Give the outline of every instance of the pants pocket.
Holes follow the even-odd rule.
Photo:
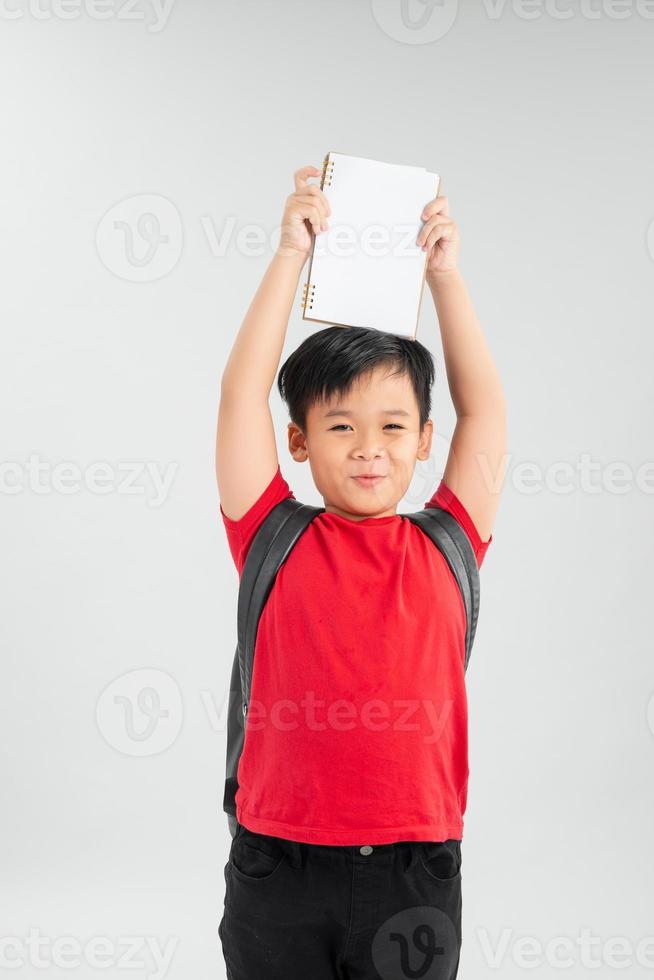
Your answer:
[[[277,838],[253,832],[242,826],[232,841],[228,865],[235,877],[243,881],[262,882],[270,879],[274,876],[285,862],[287,854],[284,848]]]
[[[461,842],[454,839],[438,842],[421,842],[419,861],[422,868],[429,877],[438,881],[451,881],[459,877],[461,870]]]

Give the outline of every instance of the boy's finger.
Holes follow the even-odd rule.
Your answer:
[[[310,165],[304,166],[306,167],[301,168],[294,173],[294,177],[295,191],[299,190],[308,185],[308,179],[314,176],[318,176],[323,172],[318,168]]]
[[[428,203],[423,210],[421,217],[425,218],[437,213],[441,213],[445,215],[449,215],[448,204],[448,198],[444,196],[439,196]]]
[[[328,212],[331,214],[331,207],[328,199],[325,193],[319,186],[314,184],[299,189],[305,193],[308,193],[312,195],[314,199],[318,199]]]
[[[301,205],[299,212],[302,218],[309,221],[316,236],[320,233],[322,225],[322,220],[319,209],[316,207],[315,202],[310,202],[307,204],[305,203]]]
[[[453,225],[442,223],[433,228],[427,237],[425,244],[425,250],[428,251],[442,238],[449,239]]]
[[[428,236],[435,228],[442,227],[446,228],[453,225],[454,223],[452,219],[439,214],[425,222],[417,238],[417,244],[423,244],[426,240]]]
[[[331,209],[324,195],[320,196],[298,192],[295,196],[297,201],[304,203],[308,203],[316,207],[325,215],[331,215]]]
[[[328,216],[323,203],[321,199],[312,195],[296,194],[294,196],[296,201],[299,206],[300,213],[303,213],[303,209],[307,207],[314,209],[317,213],[319,223],[322,229],[326,229]]]

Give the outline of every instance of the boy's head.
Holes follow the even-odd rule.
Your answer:
[[[418,341],[374,329],[331,326],[310,335],[283,363],[276,382],[281,396],[287,404],[291,421],[288,426],[289,451],[297,462],[309,460],[315,484],[324,500],[326,510],[351,519],[391,516],[410,485],[417,459],[426,460],[430,454],[433,424],[430,418],[431,392],[435,374],[432,354]],[[365,474],[381,475],[381,479],[368,483],[355,478]]]

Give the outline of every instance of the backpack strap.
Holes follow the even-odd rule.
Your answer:
[[[403,515],[423,530],[444,556],[457,583],[463,599],[466,615],[466,632],[464,670],[467,670],[475,635],[478,619],[480,599],[480,585],[478,564],[470,541],[465,531],[452,515],[441,507],[431,506],[417,512]]]
[[[243,709],[245,715],[249,701],[256,636],[260,617],[279,569],[308,525],[325,508],[313,507],[289,497],[275,506],[262,524],[249,547],[240,582],[237,617],[238,645],[242,655],[241,664],[241,677],[244,700]]]
[[[324,508],[309,506],[289,497],[274,506],[262,523],[249,546],[239,584],[237,618],[238,639],[231,672],[227,730],[226,776],[223,809],[227,812],[230,832],[234,837],[237,827],[235,796],[238,788],[237,770],[244,743],[245,723],[250,694],[256,638],[260,617],[275,580],[277,572],[308,525]]]

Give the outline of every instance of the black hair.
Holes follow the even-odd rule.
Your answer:
[[[333,394],[344,395],[348,393],[356,379],[379,366],[394,368],[396,374],[406,374],[411,381],[419,408],[421,431],[429,418],[431,407],[431,390],[435,376],[434,360],[429,350],[417,340],[371,328],[329,326],[308,336],[283,364],[276,379],[281,398],[286,402],[291,420],[305,433],[308,410],[314,402],[330,399]]]

